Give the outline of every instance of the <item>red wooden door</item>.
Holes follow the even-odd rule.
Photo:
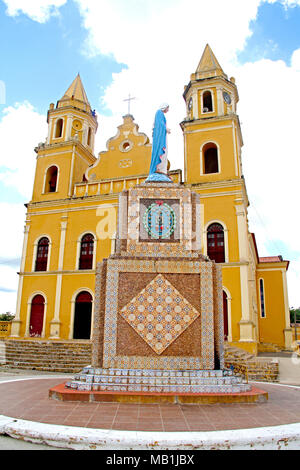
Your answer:
[[[37,295],[33,298],[31,306],[30,324],[29,329],[29,335],[33,337],[41,336],[43,327],[44,313],[44,299],[42,295]]]

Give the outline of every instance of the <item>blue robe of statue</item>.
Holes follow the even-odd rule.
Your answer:
[[[153,131],[153,135],[152,152],[151,161],[149,175],[156,173],[157,165],[161,164],[161,157],[165,152],[167,143],[166,142],[166,136],[167,132],[165,115],[160,108],[155,114],[155,118]]]

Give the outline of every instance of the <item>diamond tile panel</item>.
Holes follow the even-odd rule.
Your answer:
[[[174,287],[165,277],[159,274],[135,297],[121,310],[120,314],[148,345],[159,355],[182,334],[194,321],[200,314]]]

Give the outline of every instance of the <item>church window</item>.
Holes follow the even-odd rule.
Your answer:
[[[79,269],[92,269],[93,267],[94,242],[94,236],[91,234],[87,234],[82,237],[80,247]]]
[[[46,237],[44,237],[39,240],[37,248],[36,258],[35,267],[35,271],[46,271],[47,269],[48,260],[49,246],[49,239]]]
[[[265,318],[266,314],[265,309],[265,298],[264,287],[264,283],[263,279],[260,279],[259,281],[259,285],[260,301],[261,317],[264,318]]]
[[[224,229],[221,224],[217,223],[213,223],[208,227],[207,232],[207,254],[210,259],[216,262],[220,263],[225,262],[225,248],[224,233]]]
[[[63,118],[62,120],[61,118],[56,121],[55,134],[55,138],[59,138],[62,137],[63,123]]]
[[[203,113],[208,112],[212,112],[213,110],[213,106],[212,95],[210,91],[205,91],[203,94]]]
[[[46,183],[45,188],[45,192],[56,192],[57,188],[58,169],[56,166],[52,166],[47,170]]]
[[[204,169],[203,173],[205,174],[218,173],[219,171],[218,149],[216,145],[212,143],[208,143],[203,149],[203,165]]]
[[[227,294],[223,289],[223,316],[224,334],[224,341],[227,341],[228,339],[228,331],[229,333],[228,326],[228,298]]]
[[[92,136],[92,129],[89,127],[88,133],[87,144],[89,146],[91,146]]]

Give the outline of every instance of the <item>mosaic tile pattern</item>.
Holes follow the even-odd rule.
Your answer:
[[[119,312],[128,323],[147,343],[159,355],[182,334],[194,321],[200,314],[175,288],[166,278],[159,274],[135,297]]]
[[[187,370],[145,370],[123,369],[107,369],[86,367],[80,374],[76,374],[73,381],[69,381],[65,384],[66,388],[70,388],[75,390],[94,391],[105,391],[144,392],[167,393],[173,392],[186,393],[220,393],[225,394],[245,392],[251,390],[251,385],[241,376],[234,375],[231,370],[195,370],[191,371]]]
[[[179,185],[171,183],[163,186],[147,184],[149,185],[140,185],[128,191],[128,216],[127,223],[122,222],[121,240],[126,239],[126,248],[122,250],[120,254],[124,256],[140,255],[145,257],[150,256],[163,257],[167,256],[180,257],[202,256],[199,250],[195,249],[200,245],[200,230],[197,236],[193,231],[192,207],[197,218],[201,217],[194,206],[199,199],[192,198],[192,194],[190,190]],[[143,199],[152,199],[154,203],[158,199],[177,199],[179,202],[179,212],[176,216],[180,242],[175,247],[173,243],[167,243],[159,244],[149,241],[146,243],[140,240],[140,234],[141,208],[140,201]],[[125,192],[121,197],[125,198]],[[121,243],[122,248],[125,245]]]
[[[106,289],[105,302],[105,320],[103,336],[103,367],[110,368],[140,368],[144,367],[149,369],[153,368],[172,369],[214,369],[214,315],[212,262],[201,262],[203,261],[192,262],[181,260],[175,263],[172,259],[166,260],[124,259],[115,259],[109,258],[107,262]],[[117,323],[119,312],[118,306],[119,272],[150,273],[180,273],[183,277],[185,272],[198,273],[201,293],[200,299],[201,325],[201,337],[200,339],[201,349],[199,357],[195,356],[166,356],[154,354],[153,357],[137,356],[122,356],[118,355],[116,346],[117,340]]]

